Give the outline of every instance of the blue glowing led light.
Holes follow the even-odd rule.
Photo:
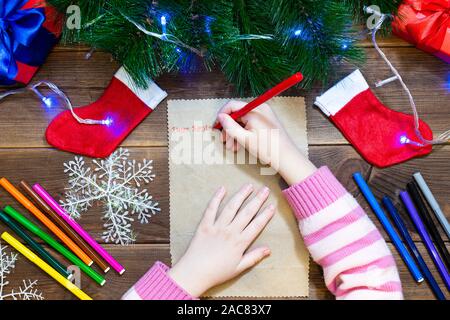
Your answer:
[[[212,31],[211,30],[211,24],[214,20],[215,19],[209,16],[206,16],[205,19],[205,32],[209,35],[211,35]]]
[[[404,145],[409,144],[407,145],[412,145],[416,147],[422,147],[426,146],[422,143],[409,139],[406,135],[403,135],[399,137],[400,144]]]
[[[181,49],[177,47],[175,50],[176,52],[180,54],[182,51]]]
[[[167,40],[167,35],[166,37],[167,31],[167,19],[165,15],[162,15],[160,19],[161,24],[162,28],[162,40]]]
[[[450,91],[450,73],[447,74],[446,83],[445,81],[444,86],[447,90],[448,91]]]
[[[302,29],[298,29],[294,31],[294,35],[297,37],[301,35],[302,33]]]
[[[52,102],[51,98],[47,97],[42,97],[42,99],[41,99],[44,104],[47,108],[51,108],[52,106]]]
[[[108,126],[106,127],[110,127],[113,123],[113,119],[110,117],[106,118],[106,119],[102,121],[102,124]]]
[[[400,137],[400,143],[402,144],[406,144],[410,142],[410,139],[408,138],[404,135],[403,135],[401,136]]]
[[[352,40],[350,39],[344,39],[343,41],[342,39],[341,45],[341,49],[343,50],[347,50],[350,46],[352,42]]]

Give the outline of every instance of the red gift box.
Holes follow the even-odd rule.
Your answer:
[[[40,66],[45,62],[46,58],[53,47],[58,41],[61,34],[63,21],[62,16],[52,7],[48,5],[45,0],[6,0],[0,2],[0,54],[0,85],[8,85],[18,83],[28,84]]]
[[[400,6],[397,15],[392,24],[394,34],[413,44],[418,48],[426,52],[433,54],[446,62],[450,64],[450,0],[405,0]]]

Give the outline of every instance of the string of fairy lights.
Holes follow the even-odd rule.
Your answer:
[[[416,135],[420,141],[415,141],[404,135],[401,135],[399,139],[401,144],[409,144],[418,147],[423,147],[427,145],[435,145],[448,143],[450,136],[450,129],[441,134],[435,139],[429,140],[424,138],[420,130],[419,114],[413,97],[409,89],[403,80],[400,74],[377,44],[376,37],[377,32],[381,29],[383,23],[391,17],[390,15],[381,13],[369,7],[364,7],[365,13],[378,15],[379,19],[372,30],[371,36],[374,47],[378,53],[387,64],[391,70],[394,76],[376,83],[376,87],[380,87],[391,82],[398,80],[406,94],[409,100],[414,119],[414,126]]]
[[[411,93],[399,73],[379,47],[376,41],[376,35],[385,20],[390,16],[376,11],[369,7],[365,7],[365,12],[369,14],[378,14],[380,19],[372,30],[372,40],[375,48],[379,54],[388,65],[394,74],[394,76],[379,82],[375,85],[378,87],[397,80],[400,82],[409,99],[414,118],[414,124],[417,137],[421,140],[420,142],[412,140],[404,135],[400,137],[400,144],[409,144],[421,147],[432,144],[438,144],[447,143],[450,138],[450,130],[443,133],[433,140],[428,140],[423,137],[419,129],[419,117],[415,103]],[[99,125],[112,126],[114,123],[114,119],[110,117],[103,119],[96,120],[92,119],[84,119],[78,116],[75,111],[70,100],[64,92],[58,88],[55,84],[48,81],[41,81],[23,88],[10,90],[0,94],[0,100],[10,95],[31,91],[38,97],[47,108],[51,108],[55,100],[42,94],[38,88],[42,86],[47,86],[51,93],[59,98],[71,112],[74,118],[80,123],[90,125]],[[200,56],[203,56],[202,51],[186,44],[177,37],[167,32],[168,16],[164,14],[160,16],[159,21],[161,28],[161,34],[147,30],[144,26],[122,13],[120,14],[131,23],[141,32],[148,36],[154,37],[162,41],[169,42],[176,45],[175,51],[180,54],[182,53],[182,48],[186,49]],[[273,35],[260,35],[249,34],[236,37],[236,40],[256,40],[260,39],[269,40],[273,39]],[[303,28],[297,27],[292,32],[292,36],[298,38],[303,38],[307,37]],[[205,18],[205,32],[210,35],[212,18]],[[349,46],[349,40],[343,40],[341,47],[345,51]],[[92,55],[93,48],[86,57]]]
[[[84,119],[77,115],[71,102],[67,95],[55,84],[49,81],[44,80],[29,85],[23,88],[15,89],[0,93],[0,100],[8,96],[23,93],[29,91],[33,92],[40,100],[46,108],[52,108],[58,100],[62,101],[69,110],[76,121],[82,124],[93,125],[104,125],[109,127],[114,124],[114,119],[111,117],[97,120],[93,119]],[[175,51],[180,54],[182,53],[180,47],[184,48],[200,56],[203,55],[201,51],[186,44],[175,36],[167,32],[167,26],[168,20],[167,15],[162,15],[159,19],[161,27],[161,33],[156,33],[148,30],[142,25],[121,13],[123,17],[131,23],[140,31],[145,34],[156,38],[160,40],[172,43],[176,45]],[[248,35],[243,35],[238,37],[237,40],[273,39],[270,35],[256,35],[250,34]],[[44,86],[46,86],[54,97],[44,95],[38,88]],[[92,49],[86,56],[86,58],[90,58],[94,49]],[[211,32],[210,27],[208,23],[206,32]],[[206,20],[211,24],[211,19]]]

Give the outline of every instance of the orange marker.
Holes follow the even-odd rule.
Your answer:
[[[86,264],[89,266],[93,263],[92,259],[77,246],[73,241],[46,216],[29,200],[18,190],[5,178],[0,178],[0,185],[28,210],[37,218],[49,229],[71,250]]]

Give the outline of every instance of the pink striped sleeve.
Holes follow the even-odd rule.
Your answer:
[[[185,291],[167,275],[168,267],[161,262],[156,262],[139,281],[124,294],[122,298],[124,300],[194,300],[195,298]]]
[[[287,189],[283,192],[297,217],[300,231],[314,261],[323,267],[326,286],[338,299],[403,299],[401,284],[394,259],[383,238],[373,223],[356,201],[337,180],[327,167],[322,167],[302,182]]]

